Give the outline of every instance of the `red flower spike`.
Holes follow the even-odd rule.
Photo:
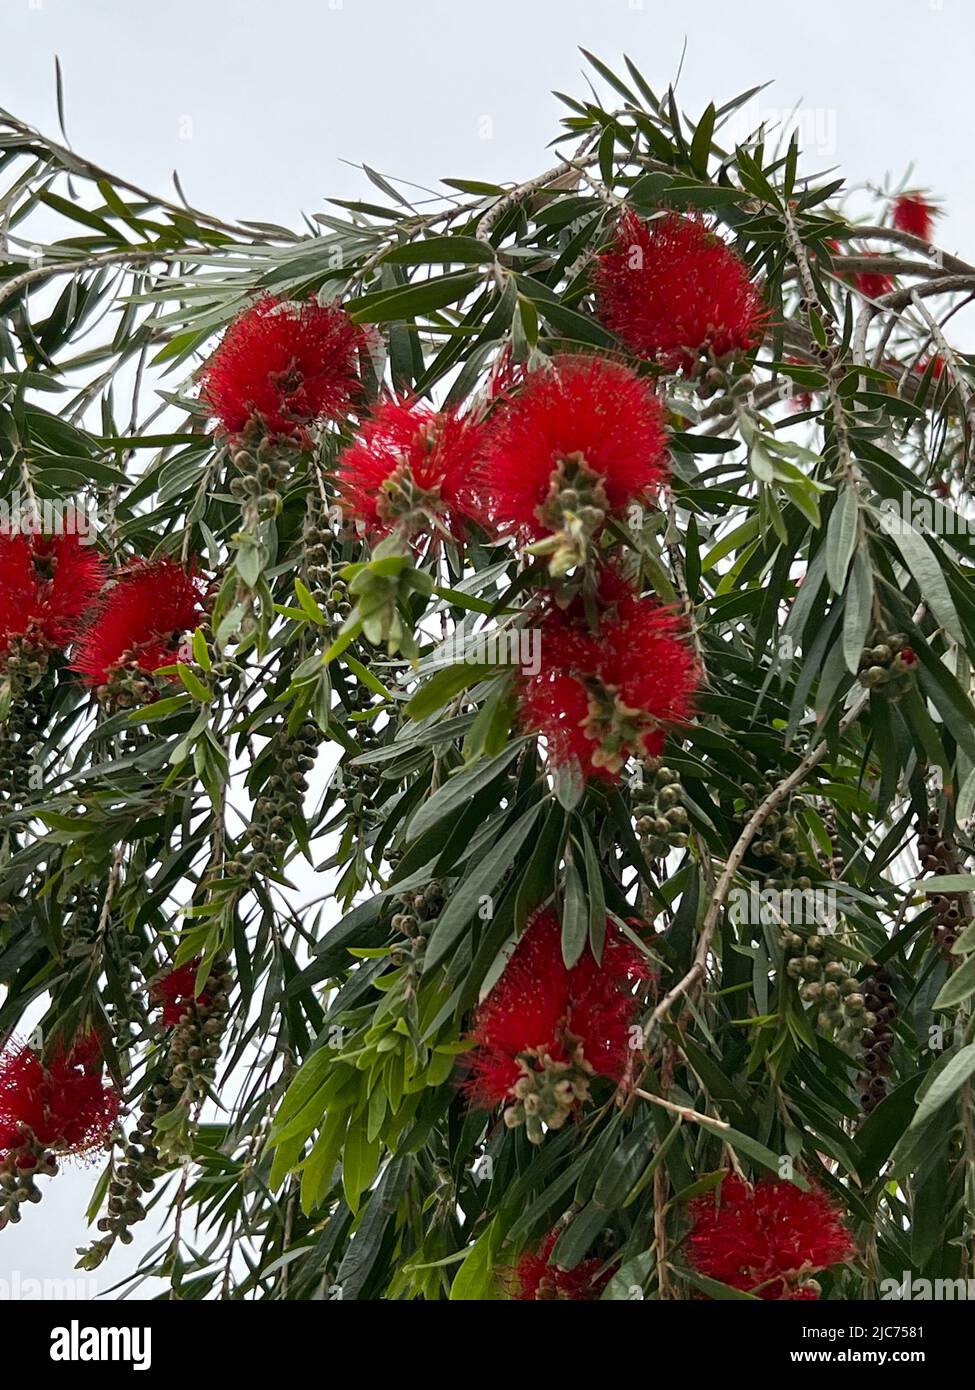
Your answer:
[[[613,247],[599,256],[596,277],[597,312],[601,320],[635,354],[656,361],[669,370],[691,369],[702,351],[714,359],[755,349],[763,337],[769,315],[745,262],[702,219],[668,212],[646,223],[629,209],[620,218]]]
[[[841,1221],[841,1214],[822,1190],[814,1187],[805,1193],[791,1183],[763,1179],[752,1188],[735,1175],[724,1179],[717,1204],[714,1194],[696,1199],[690,1208],[694,1223],[687,1241],[692,1265],[702,1274],[737,1289],[755,1293],[763,1300],[817,1299],[818,1287],[810,1276],[827,1267],[849,1259],[854,1252],[853,1241]]]
[[[203,957],[198,957],[182,966],[174,968],[155,981],[150,988],[150,997],[155,1004],[162,1006],[161,1020],[163,1027],[173,1027],[179,1024],[191,1003],[205,1005],[210,1002],[207,993],[195,994],[196,977]]]
[[[64,649],[76,635],[83,619],[99,593],[105,578],[105,564],[93,546],[83,544],[77,534],[31,535],[0,531],[0,647],[6,648],[12,639],[22,638],[29,642]]]
[[[452,410],[438,411],[403,397],[383,402],[340,458],[338,481],[347,514],[372,530],[386,533],[398,527],[411,534],[440,527],[461,539],[464,519],[474,511],[470,489],[473,463],[481,447],[485,431],[483,425]]]
[[[599,1272],[603,1262],[594,1258],[583,1260],[570,1270],[548,1263],[560,1233],[557,1227],[547,1234],[537,1251],[525,1251],[511,1271],[503,1271],[503,1283],[510,1287],[513,1299],[524,1301],[596,1301],[609,1281],[611,1271]]]
[[[201,377],[201,395],[223,432],[236,437],[258,419],[270,435],[302,439],[308,427],[322,420],[343,419],[359,389],[355,358],[366,341],[363,332],[341,307],[309,301],[298,304],[266,296],[244,311],[226,330],[223,339],[203,369]]]
[[[510,393],[524,384],[528,376],[526,365],[512,361],[512,348],[510,342],[504,342],[491,368],[486,388],[486,397],[490,402]]]
[[[860,293],[869,299],[875,300],[893,291],[895,281],[891,275],[880,272],[858,272],[855,276],[855,284]],[[867,252],[867,256],[876,256],[876,252]]]
[[[120,669],[133,668],[149,674],[176,661],[185,632],[195,629],[204,615],[203,602],[207,584],[201,577],[186,571],[170,558],[151,562],[138,562],[120,575],[95,612],[76,649],[72,665],[89,688],[105,686]]]
[[[96,1035],[89,1034],[78,1039],[70,1049],[60,1044],[46,1062],[29,1046],[8,1050],[0,1059],[0,1157],[15,1153],[33,1142],[52,1153],[80,1155],[104,1144],[115,1123],[120,1105],[120,1095],[113,1084],[103,1079],[100,1044]],[[23,1155],[29,1161],[32,1154]]]
[[[584,777],[599,776],[614,781],[629,756],[657,756],[662,751],[665,726],[683,723],[690,717],[699,674],[694,655],[681,636],[681,620],[654,600],[641,598],[612,571],[604,572],[599,586],[603,612],[597,633],[589,631],[575,605],[567,614],[552,610],[541,627],[541,663],[537,674],[523,678],[520,685],[520,718],[522,727],[545,736],[550,760],[556,768],[576,759]]]
[[[474,1103],[489,1108],[504,1102],[506,1124],[526,1123],[531,1141],[540,1142],[544,1133],[542,1124],[558,1129],[588,1096],[588,1083],[594,1074],[622,1081],[632,1054],[631,1028],[638,1004],[631,987],[648,973],[643,957],[609,922],[601,964],[587,951],[571,970],[566,968],[562,954],[560,923],[554,911],[546,910],[535,915],[492,991],[477,1009],[469,1038],[473,1045],[468,1091]]]
[[[932,381],[936,381],[940,379],[947,369],[947,361],[939,354],[921,359],[914,365],[913,370],[918,376],[922,376],[930,369]]]
[[[630,502],[645,500],[649,491],[667,480],[668,464],[662,407],[648,384],[622,364],[592,357],[553,357],[550,370],[532,371],[524,385],[506,396],[494,413],[476,480],[488,525],[500,533],[516,533],[526,540],[578,533],[586,544],[609,515],[621,516]]]
[[[933,235],[934,218],[937,214],[937,209],[920,193],[902,193],[893,200],[893,225],[900,230],[918,237],[929,243]]]

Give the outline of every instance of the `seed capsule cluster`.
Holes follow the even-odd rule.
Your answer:
[[[582,453],[574,453],[561,460],[551,474],[548,494],[536,514],[552,534],[529,548],[531,554],[548,556],[549,569],[554,576],[563,575],[575,565],[584,563],[592,540],[604,521],[610,505],[600,476],[592,471]]]
[[[231,494],[240,500],[245,513],[252,512],[260,516],[274,515],[280,506],[280,488],[290,475],[294,462],[294,452],[288,446],[252,427],[242,436],[231,454],[231,464],[239,476],[232,478],[229,485]]]
[[[443,886],[433,879],[418,892],[407,892],[394,899],[398,909],[391,919],[392,928],[406,937],[408,941],[394,947],[391,956],[393,963],[397,965],[412,963],[418,966],[422,963],[432,923],[442,912],[444,904]]]
[[[804,803],[795,798],[790,809],[770,812],[766,818],[760,837],[753,844],[752,851],[755,857],[764,862],[763,887],[785,889],[794,887],[805,891],[813,887],[811,873],[814,867],[802,847],[799,824],[792,812],[802,809]],[[743,789],[745,793],[754,795],[758,789],[747,783]],[[751,813],[746,810],[740,814],[739,819],[746,821]]]
[[[55,1176],[58,1171],[58,1162],[55,1156],[30,1136],[26,1136],[19,1147],[0,1156],[0,1231],[8,1224],[17,1224],[21,1218],[21,1208],[24,1203],[34,1204],[41,1200],[42,1194],[36,1182],[37,1176]]]
[[[518,1059],[523,1071],[512,1091],[515,1100],[502,1111],[505,1127],[514,1128],[524,1125],[530,1143],[542,1144],[547,1129],[557,1130],[563,1127],[577,1106],[590,1098],[590,1083],[594,1069],[584,1060],[579,1046],[571,1061],[556,1061],[547,1054],[532,1052]]]
[[[818,1025],[825,1030],[831,1029],[847,1037],[858,1035],[868,1019],[867,1004],[859,982],[851,973],[846,964],[835,956],[827,939],[814,932],[805,937],[795,931],[783,934],[782,945],[786,960],[786,974],[799,985],[803,1002],[819,1004]]]
[[[957,871],[957,850],[952,840],[942,832],[938,811],[932,810],[918,828],[918,857],[921,868],[927,872],[945,874]],[[934,937],[943,955],[950,956],[951,950],[969,918],[969,905],[967,895],[938,892],[928,895],[937,915],[934,926]]]
[[[239,857],[229,860],[224,868],[230,877],[240,876],[251,870],[259,874],[268,872],[287,850],[292,838],[292,822],[302,815],[304,798],[308,785],[306,774],[314,765],[322,733],[312,721],[306,721],[293,733],[286,728],[279,729],[272,737],[267,759],[271,771],[254,803],[254,818],[246,833],[252,853],[248,861]]]
[[[6,718],[0,721],[0,804],[21,805],[28,799],[30,788],[30,770],[35,761],[41,740],[40,729],[45,700],[41,682],[49,670],[49,654],[46,648],[25,643],[22,639],[12,639],[4,656],[2,673],[10,687],[10,703]]]
[[[116,930],[113,935],[113,964],[118,976],[119,986],[118,998],[113,998],[106,1004],[106,1010],[121,1045],[127,1045],[127,1025],[140,1025],[145,1021],[144,996],[144,982],[141,972],[144,944],[136,934]]]
[[[107,1256],[116,1240],[127,1246],[134,1239],[131,1228],[147,1216],[143,1198],[153,1190],[170,1150],[177,1157],[183,1126],[160,1125],[179,1108],[188,1114],[205,1099],[213,1084],[228,1012],[232,978],[225,962],[215,963],[197,999],[185,1001],[166,1047],[156,1066],[148,1073],[140,1101],[139,1117],[125,1147],[123,1160],[115,1166],[108,1188],[107,1212],[96,1224],[104,1236],[83,1252],[82,1267],[95,1269]]]
[[[322,525],[317,510],[306,515],[302,538],[304,570],[310,592],[318,605],[333,621],[334,627],[340,627],[351,612],[352,606],[346,583],[337,576],[332,564],[332,557],[336,544],[336,537],[330,528]]]
[[[157,687],[155,679],[135,663],[114,667],[109,681],[97,687],[96,697],[101,705],[112,711],[133,708],[149,703],[156,697]]]
[[[212,1085],[221,1048],[221,1040],[229,1010],[229,992],[233,979],[225,962],[215,963],[198,999],[185,1001],[179,1021],[173,1029],[167,1052],[167,1076],[162,1095],[154,1094],[143,1103],[155,1107],[156,1118],[166,1110],[168,1102],[177,1103],[184,1101],[194,1105],[204,1099]]]
[[[672,849],[686,846],[688,839],[689,817],[681,802],[680,778],[674,771],[658,761],[643,764],[643,780],[634,788],[632,796],[637,827],[648,858],[663,859]]]
[[[863,984],[867,1012],[861,1040],[863,1046],[862,1069],[858,1082],[861,1107],[865,1113],[870,1113],[886,1095],[887,1079],[891,1073],[890,1055],[894,1041],[893,1026],[897,1016],[897,1008],[893,993],[891,976],[885,968],[879,966]]]
[[[918,664],[917,654],[909,644],[905,635],[897,633],[879,637],[875,645],[864,648],[860,658],[857,680],[867,689],[877,689],[881,687],[890,687],[890,693],[898,693],[905,689]]]
[[[755,390],[757,380],[749,373],[735,375],[719,364],[701,359],[696,368],[697,381],[696,388],[700,399],[709,399],[721,393],[724,398],[711,408],[710,414],[729,415],[734,412],[736,400],[741,400]]]
[[[845,865],[844,859],[838,848],[838,828],[834,809],[827,803],[821,803],[818,808],[824,826],[829,837],[833,850],[832,854],[828,856],[823,854],[820,861],[822,866],[832,880],[839,880],[842,876]]]

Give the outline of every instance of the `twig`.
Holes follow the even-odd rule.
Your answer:
[[[512,188],[491,205],[481,217],[476,234],[478,240],[489,242],[491,232],[508,210],[534,193],[558,183],[560,187],[573,187],[581,178],[584,165],[591,162],[594,157],[586,158],[589,149],[602,132],[598,128],[587,133],[572,156],[563,159],[546,171]]]
[[[659,1106],[684,1119],[725,1130],[730,1128],[729,1124],[701,1113],[687,1106],[682,1106],[650,1092],[635,1087],[633,1094],[642,1099]]]
[[[712,940],[729,893],[750,844],[769,816],[776,808],[826,756],[830,744],[824,739],[804,757],[793,771],[773,788],[745,825],[725,864],[703,922],[693,962],[685,974],[667,993],[653,1011],[645,1027],[644,1034],[647,1038],[653,1029],[667,1014],[674,1003],[704,979]],[[864,690],[840,721],[840,733],[845,732],[859,717],[869,700],[871,692]]]
[[[942,357],[947,365],[963,405],[966,417],[970,425],[975,424],[972,393],[968,383],[961,371],[954,352],[944,335],[940,326],[916,293],[912,292],[911,299],[912,303],[926,323]]]
[[[28,139],[39,141],[46,151],[56,156],[67,174],[75,173],[95,181],[107,181],[115,187],[133,194],[152,205],[184,219],[189,215],[200,224],[251,242],[271,242],[274,238],[258,229],[244,228],[224,221],[190,206],[173,203],[113,174],[46,136],[36,129],[0,107],[0,121]]]
[[[832,261],[835,274],[862,273],[898,275],[912,275],[927,278],[936,278],[944,275],[944,267],[894,256],[884,256],[879,255],[863,255],[833,256]],[[966,273],[975,274],[975,270]]]
[[[962,274],[975,274],[975,267],[958,257],[928,243],[923,239],[893,227],[877,225],[864,225],[851,228],[851,238],[857,240],[872,240],[877,239],[890,241],[927,256],[945,271]],[[872,264],[876,265],[875,259],[871,258]]]
[[[186,248],[179,252],[166,252],[158,249],[148,250],[136,248],[128,248],[122,250],[102,253],[74,261],[60,262],[37,266],[0,284],[0,305],[17,294],[24,288],[57,275],[70,274],[116,264],[143,265],[154,261],[175,262],[187,258]]]

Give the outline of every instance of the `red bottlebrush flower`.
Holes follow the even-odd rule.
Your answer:
[[[198,957],[182,966],[174,968],[153,982],[149,993],[154,1003],[162,1006],[161,1021],[164,1027],[173,1027],[179,1024],[191,1003],[205,1005],[210,1002],[206,992],[195,994],[196,978],[203,957]]]
[[[523,1301],[597,1301],[610,1279],[611,1271],[600,1272],[603,1262],[595,1258],[584,1259],[569,1271],[549,1263],[551,1255],[560,1233],[556,1227],[548,1233],[537,1250],[524,1252],[512,1270],[503,1272],[503,1283],[510,1288],[512,1298]]]
[[[484,427],[470,416],[463,417],[452,410],[436,411],[420,403],[401,398],[385,401],[367,421],[354,442],[344,452],[340,459],[338,480],[347,513],[370,528],[384,532],[400,527],[411,534],[439,527],[459,537],[463,534],[463,518],[473,511],[470,491],[472,468],[484,436]]]
[[[838,1210],[823,1191],[815,1187],[805,1193],[791,1183],[763,1179],[752,1188],[736,1176],[728,1176],[721,1185],[719,1206],[712,1195],[697,1199],[690,1205],[694,1223],[688,1241],[692,1264],[700,1273],[737,1289],[755,1293],[764,1300],[785,1300],[818,1298],[818,1286],[809,1278],[818,1271],[850,1258],[855,1249]]]
[[[515,363],[512,359],[512,348],[510,342],[504,342],[492,366],[486,389],[487,400],[493,401],[510,393],[524,384],[528,375],[526,366],[521,363]]]
[[[557,767],[576,759],[583,775],[615,779],[629,756],[656,756],[662,751],[665,726],[688,720],[699,675],[694,655],[681,636],[681,619],[652,599],[642,599],[611,570],[601,578],[600,597],[605,607],[597,632],[589,632],[575,606],[566,614],[552,610],[541,627],[541,659],[538,674],[521,678],[520,715],[522,726],[546,737],[550,761]]]
[[[599,256],[596,283],[598,316],[634,354],[657,361],[670,370],[691,369],[701,351],[716,359],[756,348],[764,336],[768,313],[746,263],[701,219],[668,212],[646,223],[629,209],[620,218],[613,247]]]
[[[932,380],[936,381],[940,379],[947,369],[947,364],[944,358],[939,354],[935,354],[930,357],[923,358],[916,363],[913,369],[918,376],[923,376],[930,369]]]
[[[105,576],[104,562],[92,546],[83,544],[77,534],[32,535],[0,531],[0,644],[5,648],[13,638],[23,638],[29,642],[62,648],[72,640],[102,586]]]
[[[505,398],[493,417],[476,480],[488,524],[500,532],[517,532],[527,538],[563,536],[567,562],[557,568],[561,571],[584,560],[586,545],[608,515],[621,515],[629,502],[644,499],[649,490],[666,481],[668,466],[662,408],[649,385],[622,364],[596,358],[554,357],[550,369],[532,372],[523,387]]]
[[[121,575],[101,603],[79,641],[72,664],[88,687],[97,688],[110,682],[114,674],[126,667],[149,673],[176,661],[184,633],[197,627],[202,617],[206,581],[169,559],[150,562],[138,562]]]
[[[225,433],[236,436],[257,420],[274,436],[301,438],[308,427],[321,420],[337,420],[345,416],[359,387],[355,357],[365,341],[363,332],[341,307],[309,301],[298,304],[266,296],[244,311],[230,326],[201,373],[202,398]]]
[[[931,241],[933,232],[934,218],[937,214],[937,208],[927,200],[923,194],[915,192],[899,194],[893,201],[893,225],[900,230],[918,237],[927,242]]]
[[[101,1047],[97,1035],[90,1034],[79,1039],[69,1048],[60,1043],[46,1062],[29,1046],[11,1049],[0,1058],[0,1157],[14,1155],[20,1166],[34,1166],[37,1154],[30,1151],[34,1146],[58,1154],[80,1154],[102,1145],[113,1128],[121,1100],[115,1085],[102,1079]]]
[[[493,990],[477,1009],[469,1038],[473,1046],[468,1090],[474,1102],[487,1108],[505,1102],[505,1122],[511,1125],[527,1122],[529,1139],[539,1143],[543,1136],[542,1122],[557,1129],[588,1096],[590,1078],[597,1074],[620,1082],[632,1055],[631,1027],[638,1004],[631,991],[634,983],[648,974],[641,954],[609,922],[601,964],[587,950],[572,970],[566,968],[562,954],[560,921],[551,909],[537,913],[514,950]]]
[[[881,272],[858,272],[855,276],[855,284],[860,293],[869,299],[877,299],[891,292],[894,287],[894,280],[891,275]],[[876,252],[867,252],[867,256],[876,256]]]

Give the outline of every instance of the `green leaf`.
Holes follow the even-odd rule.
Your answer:
[[[586,884],[589,910],[588,932],[590,948],[597,963],[601,963],[607,927],[607,915],[604,888],[600,863],[591,837],[586,829],[585,824],[580,824],[580,831],[582,838],[585,857]]]
[[[566,866],[562,915],[562,930],[561,941],[563,961],[568,969],[572,969],[580,959],[587,944],[589,928],[589,912],[580,874],[570,858]]]
[[[917,879],[912,886],[917,891],[925,893],[975,893],[975,875],[961,874],[946,874]]]
[[[468,874],[454,890],[429,939],[425,957],[424,970],[432,970],[452,948],[472,917],[490,896],[504,875],[510,868],[517,851],[522,848],[544,803],[538,802],[528,810]]]
[[[778,1175],[781,1156],[748,1135],[729,1127],[723,1127],[720,1123],[701,1118],[699,1124],[717,1135],[734,1150],[744,1154],[772,1173]],[[797,1178],[794,1184],[804,1190],[809,1186],[805,1181]]]
[[[867,635],[871,625],[874,594],[874,581],[870,564],[863,550],[858,550],[854,557],[844,604],[842,637],[844,665],[851,674],[857,673]]]
[[[496,259],[494,249],[487,243],[472,237],[459,235],[455,236],[437,236],[396,246],[382,257],[382,263],[405,265],[440,264],[490,264]]]
[[[580,802],[585,791],[585,780],[578,760],[574,757],[570,757],[550,771],[556,798],[560,805],[567,810],[573,810]]]
[[[206,638],[201,628],[196,628],[193,635],[192,644],[194,659],[199,667],[208,674],[212,671],[212,664]]]
[[[639,1178],[654,1148],[654,1144],[649,1125],[645,1125],[636,1129],[617,1146],[597,1179],[593,1194],[593,1202],[607,1211],[620,1207]]]
[[[300,579],[295,578],[295,591],[301,607],[315,625],[324,626],[327,621],[326,616],[310,592]]]
[[[857,542],[858,526],[858,501],[856,489],[851,485],[846,485],[841,490],[830,515],[826,539],[826,560],[827,576],[831,587],[836,594],[842,593],[845,587],[847,575]]]
[[[349,1127],[342,1156],[342,1173],[343,1187],[349,1207],[354,1213],[358,1211],[361,1194],[370,1186],[376,1176],[382,1151],[382,1145],[378,1137],[369,1139],[366,1132],[366,1116],[361,1116],[358,1121]]]
[[[688,1269],[680,1269],[680,1275],[713,1299],[721,1301],[760,1301],[759,1296],[730,1286]]]
[[[525,743],[523,738],[512,743],[496,756],[460,770],[454,774],[420,806],[409,825],[409,838],[415,840],[443,818],[464,809],[476,794],[494,782],[520,753]]]
[[[419,283],[387,291],[377,291],[350,302],[347,307],[350,317],[357,323],[383,323],[423,316],[446,306],[461,303],[480,282],[480,274],[464,273],[428,279]]]
[[[300,1197],[302,1213],[309,1217],[325,1198],[336,1166],[339,1160],[349,1120],[349,1110],[342,1109],[327,1116],[317,1140],[302,1167]]]
[[[212,692],[204,685],[190,668],[180,661],[176,663],[179,676],[182,683],[190,695],[200,703],[208,704],[212,698]]]
[[[499,667],[492,665],[477,665],[458,662],[444,667],[437,671],[420,687],[407,704],[406,711],[411,719],[418,721],[428,718],[460,692],[497,673]]]
[[[888,512],[884,514],[883,527],[886,533],[892,536],[901,554],[909,575],[915,580],[922,598],[927,602],[938,621],[952,637],[964,645],[965,639],[955,606],[941,568],[928,542],[898,515]]]
[[[714,131],[716,115],[715,105],[711,102],[700,118],[691,143],[690,162],[694,172],[703,179],[707,179],[711,143]]]
[[[497,1255],[503,1241],[495,1219],[483,1230],[465,1257],[452,1282],[449,1297],[450,1301],[469,1301],[498,1300],[500,1296],[494,1273]]]
[[[975,953],[972,953],[949,977],[934,1001],[934,1009],[947,1009],[955,1007],[969,999],[975,991]]]
[[[567,1269],[572,1269],[583,1259],[595,1239],[606,1224],[606,1209],[594,1202],[590,1203],[576,1214],[557,1240],[552,1252],[551,1261]]]
[[[897,1143],[891,1161],[897,1171],[902,1171],[910,1162],[913,1153],[924,1133],[943,1107],[950,1101],[975,1070],[975,1043],[970,1043],[955,1053],[947,1054],[937,1062],[933,1078],[927,1086],[912,1120],[906,1132]]]

